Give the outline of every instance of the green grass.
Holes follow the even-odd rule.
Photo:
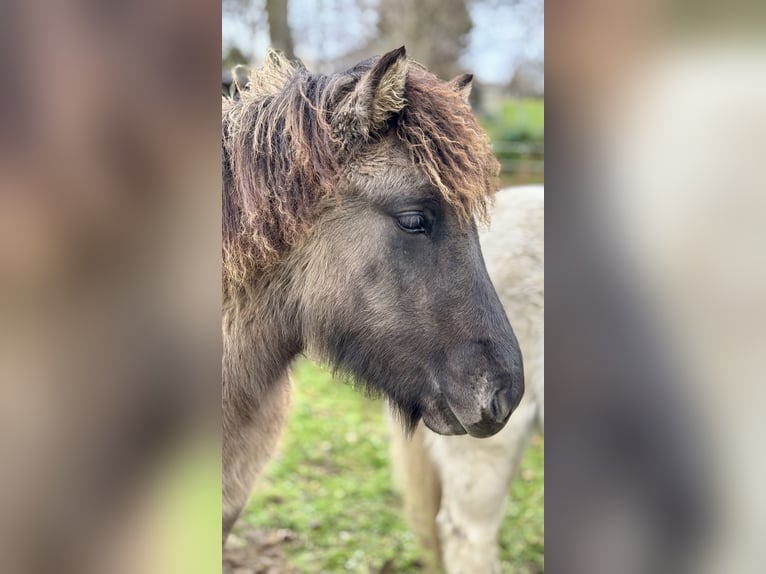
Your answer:
[[[334,380],[327,371],[303,359],[293,370],[295,385],[292,410],[279,452],[261,478],[243,519],[251,525],[266,528],[290,528],[298,537],[284,548],[290,561],[300,572],[313,573],[353,572],[366,574],[379,571],[385,564],[388,572],[420,572],[418,548],[403,519],[400,499],[393,489],[388,457],[388,441],[382,402],[369,399],[347,385]],[[512,486],[512,497],[501,536],[501,549],[505,572],[533,573],[543,571],[543,442],[538,439],[527,454],[519,477]]]

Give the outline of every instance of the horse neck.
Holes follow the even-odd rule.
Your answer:
[[[301,350],[299,330],[289,303],[289,295],[281,282],[271,275],[244,286],[225,288],[223,305],[224,369],[224,384],[246,388],[257,393],[269,388],[282,378],[291,362]]]

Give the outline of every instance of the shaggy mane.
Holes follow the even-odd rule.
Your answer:
[[[344,169],[369,141],[353,133],[352,122],[341,127],[333,114],[366,71],[372,68],[378,58],[370,59],[343,73],[331,75],[310,74],[299,62],[291,62],[272,51],[262,69],[253,71],[246,87],[239,86],[239,97],[222,101],[223,233],[224,276],[242,279],[273,264],[308,231],[315,218],[322,198],[332,196]],[[486,222],[489,198],[497,190],[499,165],[491,151],[489,140],[458,91],[414,62],[409,61],[404,96],[406,103],[401,111],[390,120],[389,129],[405,146],[413,162],[422,168],[445,201],[455,207],[463,222],[475,218]]]

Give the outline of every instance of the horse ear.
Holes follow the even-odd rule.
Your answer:
[[[341,120],[351,121],[361,133],[365,138],[373,134],[377,134],[384,130],[389,119],[400,112],[407,103],[404,96],[408,65],[405,48],[404,46],[382,55],[374,66],[361,77],[342,110],[340,116]],[[349,114],[355,117],[349,119]]]
[[[461,96],[465,103],[469,103],[469,99],[471,91],[473,76],[472,74],[465,73],[459,75],[449,82],[449,85]]]

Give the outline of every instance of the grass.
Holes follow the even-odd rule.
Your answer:
[[[284,548],[290,561],[302,573],[350,572],[367,574],[380,571],[405,573],[421,571],[417,546],[402,517],[400,497],[393,490],[388,457],[388,440],[382,402],[369,399],[345,384],[335,381],[328,371],[302,359],[293,370],[295,385],[292,410],[279,453],[261,478],[244,517],[251,525],[266,528],[290,528],[298,537]],[[514,481],[500,543],[505,572],[534,573],[543,571],[543,443],[541,438],[528,451],[518,479]]]

